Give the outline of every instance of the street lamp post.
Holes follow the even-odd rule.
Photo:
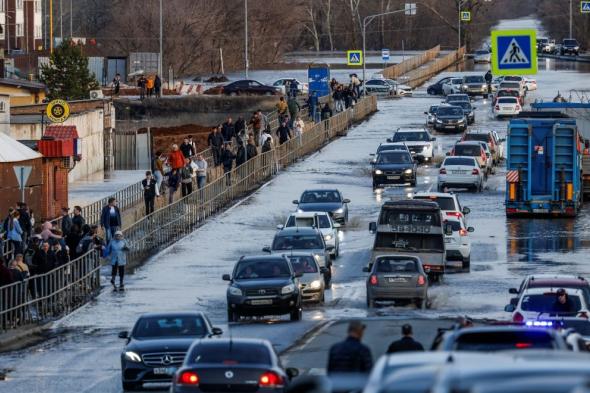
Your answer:
[[[158,73],[161,82],[163,79],[163,73],[162,75],[163,69],[163,0],[159,0],[159,13],[160,11],[159,20],[160,25],[159,38],[159,52]],[[161,85],[160,90],[160,97],[162,94],[163,90]],[[168,86],[169,90],[172,86]],[[170,83],[170,81],[167,82]]]
[[[458,11],[458,49],[462,48],[461,47],[461,32],[462,22],[461,15],[462,17],[461,9],[463,5],[467,0],[463,0],[459,2]]]
[[[570,0],[569,5],[570,9],[569,26],[569,38],[573,38],[573,22],[572,24],[573,18],[573,11],[572,0]]]
[[[248,0],[245,0],[245,12],[244,16],[245,20],[245,47],[244,51],[245,61],[245,78],[248,79],[249,62],[248,55]]]
[[[402,12],[411,12],[417,10],[414,6],[413,8],[406,8],[388,12],[382,13],[366,16],[363,20],[363,28],[362,33],[363,47],[362,51],[363,59],[363,83],[362,81],[363,94],[366,95],[365,87],[366,73],[366,54],[365,56],[366,48],[366,28],[376,17],[388,15],[395,14]]]

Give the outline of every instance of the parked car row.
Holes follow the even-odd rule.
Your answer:
[[[546,37],[537,37],[537,53],[556,54],[563,56],[568,55],[578,56],[580,52],[580,44],[576,39],[572,38],[564,38],[561,43],[556,43],[556,39],[550,39]]]

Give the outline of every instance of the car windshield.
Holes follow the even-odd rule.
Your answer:
[[[522,77],[518,76],[506,76],[504,79],[504,81],[509,82],[520,82],[522,81]]]
[[[300,217],[290,216],[287,222],[286,227],[296,227],[294,226],[303,227],[311,227],[315,226],[314,217]]]
[[[429,211],[415,210],[417,211],[390,209],[382,209],[379,219],[379,224],[396,225],[411,225],[440,226],[440,215],[439,211],[433,209]]]
[[[169,317],[144,317],[140,318],[135,327],[132,336],[137,339],[146,339],[166,337],[203,337],[207,334],[207,330],[205,322],[201,316],[171,316]]]
[[[378,155],[377,159],[377,163],[384,164],[404,164],[411,163],[412,161],[411,155],[406,152],[386,151]]]
[[[437,111],[437,116],[462,116],[463,114],[463,109],[460,107],[439,107]]]
[[[393,137],[393,142],[416,141],[429,141],[430,139],[427,132],[421,131],[418,131],[414,132],[396,132],[394,136]]]
[[[462,78],[453,78],[451,81],[452,84],[462,84],[463,80]]]
[[[385,151],[408,151],[407,147],[404,145],[399,144],[397,145],[379,145],[377,153],[379,153]]]
[[[519,96],[518,92],[513,90],[502,90],[498,92],[498,97],[502,97],[506,96],[515,97],[515,98]]]
[[[574,45],[574,46],[578,44],[577,40],[573,39],[565,39],[564,41],[564,45]]]
[[[537,41],[539,43],[547,43],[548,41],[548,39],[546,38],[538,38]]]
[[[467,95],[463,94],[453,94],[447,96],[447,102],[452,101],[464,101],[469,102],[469,98]]]
[[[495,332],[473,333],[464,333],[459,336],[455,344],[455,350],[464,351],[477,351],[484,352],[505,350],[518,349],[537,349],[541,348],[550,349],[554,347],[553,339],[548,332],[538,331],[523,331],[505,332],[493,331]]]
[[[474,53],[477,55],[488,55],[489,53],[489,51],[485,50],[478,50]]]
[[[500,86],[501,88],[506,89],[504,88],[513,89],[518,89],[520,88],[520,84],[517,82],[502,82]]]
[[[230,344],[224,342],[218,343],[212,341],[194,347],[189,357],[194,363],[201,364],[222,364],[227,365],[250,364],[263,364],[270,365],[271,359],[268,349],[262,345],[251,343],[238,343],[234,341]]]
[[[319,228],[331,228],[330,218],[326,215],[318,215]]]
[[[429,111],[430,114],[432,114],[436,112],[438,108],[438,106],[430,106]]]
[[[291,277],[291,273],[287,261],[280,259],[274,260],[243,260],[238,263],[235,270],[235,279],[239,280],[244,279],[254,279]]]
[[[457,101],[455,102],[449,102],[450,105],[461,107],[463,110],[468,112],[472,110],[472,107],[470,103],[469,102],[461,101]]]
[[[281,236],[276,236],[273,243],[272,249],[275,250],[308,249],[322,249],[325,248],[319,235],[285,235]]]
[[[434,202],[438,204],[441,210],[449,210],[453,211],[456,210],[454,200],[452,197],[425,196],[424,196],[414,196],[414,199],[430,201],[430,202]],[[467,159],[462,159],[465,160]]]
[[[475,166],[475,160],[471,158],[455,157],[450,157],[445,159],[443,166]]]
[[[303,193],[300,202],[303,203],[328,203],[341,202],[340,194],[336,191],[307,191]]]
[[[481,155],[481,146],[477,145],[456,145],[454,149],[454,155],[459,156],[477,156]]]
[[[456,232],[462,229],[461,225],[462,224],[458,221],[450,220],[452,221],[447,221],[447,222],[451,227],[454,232]]]
[[[485,83],[485,79],[481,76],[466,76],[464,79],[465,83]]]
[[[407,251],[440,252],[444,252],[444,240],[442,234],[437,235],[423,234],[401,233],[378,232],[375,239],[375,248],[395,249]]]
[[[297,273],[318,273],[318,267],[312,255],[305,256],[290,256],[289,258],[294,271]]]
[[[463,140],[466,141],[475,141],[488,142],[489,138],[488,134],[468,133],[464,135]]]
[[[557,302],[556,293],[550,293],[538,294],[525,294],[522,299],[521,306],[521,310],[526,311],[540,312],[547,313],[556,312],[556,300]],[[581,302],[579,297],[574,295],[568,295],[572,308],[570,312],[578,312],[581,308]]]
[[[375,271],[379,273],[403,273],[407,272],[410,273],[414,273],[418,271],[417,265],[415,260],[411,259],[407,259],[391,258],[383,257],[385,258],[379,258],[376,262]]]
[[[498,103],[503,104],[517,104],[518,102],[516,98],[512,97],[502,97],[498,99]]]

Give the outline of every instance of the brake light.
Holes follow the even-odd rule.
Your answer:
[[[516,106],[516,110],[520,110],[521,109],[520,105],[517,104]]]
[[[532,343],[516,343],[515,346],[518,349],[523,349],[530,348],[532,347]]]
[[[282,388],[284,385],[284,381],[282,377],[275,373],[270,371],[262,374],[259,379],[259,385],[260,387],[271,388]]]
[[[195,372],[191,371],[185,371],[180,374],[177,381],[179,384],[196,386],[199,384],[199,380],[200,380],[198,376]]]
[[[468,234],[467,230],[466,230],[462,228],[462,229],[459,230],[459,232],[460,236],[467,236]]]
[[[453,216],[459,218],[461,218],[463,216],[461,212],[453,211],[448,211],[450,212],[446,212],[447,216]]]
[[[513,315],[513,322],[517,322],[520,323],[524,321],[524,317],[521,313],[517,312]]]
[[[472,175],[478,175],[479,173],[479,169],[475,168],[472,170]]]
[[[445,168],[441,168],[439,171],[439,174],[447,174],[447,172]]]
[[[581,318],[585,319],[589,319],[588,313],[585,311],[581,311],[583,312],[579,312],[578,317]]]
[[[371,275],[370,280],[370,284],[373,285],[377,285],[378,283],[378,279],[376,275]]]
[[[417,284],[418,286],[422,286],[425,285],[426,281],[424,276],[420,275],[418,278]]]

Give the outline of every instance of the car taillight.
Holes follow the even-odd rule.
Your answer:
[[[530,348],[534,345],[532,343],[528,343],[518,342],[515,344],[515,348],[519,349],[523,349]]]
[[[464,229],[460,229],[459,232],[460,236],[466,236],[468,235],[468,231]]]
[[[441,168],[439,171],[439,174],[447,174],[447,172],[445,168]]]
[[[579,312],[578,315],[579,318],[588,319],[589,319],[588,313],[585,311],[581,311],[583,312]]]
[[[370,284],[373,285],[377,285],[378,283],[378,279],[376,275],[371,275],[370,280]]]
[[[186,371],[181,373],[178,377],[177,382],[180,384],[187,385],[191,385],[195,386],[199,384],[199,377],[195,372],[191,371]]]
[[[426,281],[424,276],[420,275],[418,278],[417,284],[418,286],[422,286],[425,285]]]
[[[472,175],[478,175],[479,173],[479,169],[475,168],[472,170]]]
[[[520,105],[516,105],[516,110],[520,110],[521,109]]]
[[[499,105],[496,105],[495,108],[496,110],[500,110],[500,109]]]
[[[271,388],[282,388],[284,385],[284,381],[282,377],[275,373],[270,371],[262,374],[259,379],[259,385],[260,387]]]
[[[446,215],[449,216],[453,216],[459,218],[460,218],[464,215],[460,212],[452,211],[446,212]]]
[[[524,317],[521,313],[517,312],[513,315],[513,322],[517,322],[520,323],[524,321]]]

